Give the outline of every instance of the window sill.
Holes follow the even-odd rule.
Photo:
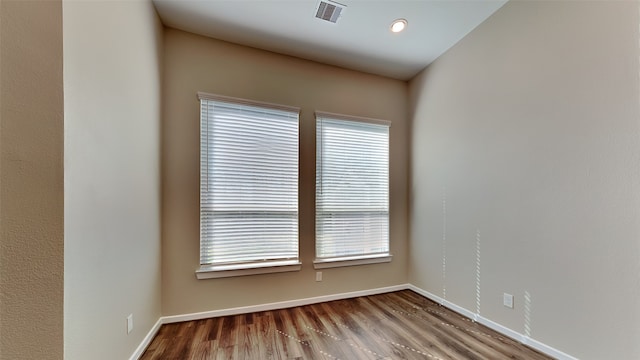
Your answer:
[[[317,260],[314,261],[314,269],[320,269],[340,267],[363,265],[367,264],[386,263],[391,262],[392,255],[388,254],[381,254],[383,255],[363,256],[357,256],[336,258],[332,258]]]
[[[289,261],[282,261],[246,264],[226,265],[203,265],[196,272],[197,279],[202,279],[221,278],[273,273],[299,271],[301,268],[301,263],[297,260],[293,260]]]

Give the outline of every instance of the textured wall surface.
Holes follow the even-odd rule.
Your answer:
[[[410,100],[413,125],[412,150],[411,256],[409,282],[496,322],[581,359],[640,359],[640,350],[640,179],[640,150],[638,2],[571,2],[511,1],[414,79],[410,85]],[[515,309],[508,309],[502,305],[503,291],[515,295]]]
[[[128,359],[160,316],[160,85],[162,28],[150,1],[65,1],[63,6],[64,22],[65,156],[65,359]],[[133,313],[134,329],[127,335],[126,316]]]
[[[1,1],[0,6],[0,359],[62,359],[63,353],[63,119],[62,9],[60,1]]]
[[[346,70],[210,39],[167,28],[165,33],[163,120],[163,315],[172,315],[260,304],[402,284],[406,282],[407,207],[406,192],[408,158],[406,110],[407,83]],[[301,107],[300,124],[300,255],[303,265],[302,271],[219,279],[197,280],[194,272],[199,266],[199,103],[196,95],[198,91]],[[314,258],[315,110],[392,120],[390,154],[390,202],[391,252],[394,256],[391,263],[328,269],[323,270],[324,280],[316,283],[312,262]]]

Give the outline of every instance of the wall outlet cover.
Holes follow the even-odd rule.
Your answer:
[[[514,299],[513,295],[505,293],[503,295],[503,305],[506,307],[513,309],[514,305]]]
[[[127,317],[127,334],[131,333],[133,329],[133,314],[129,314]]]

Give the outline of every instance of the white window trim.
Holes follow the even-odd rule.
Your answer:
[[[230,265],[202,265],[196,272],[197,279],[202,279],[221,278],[273,273],[301,271],[302,263],[298,260],[293,260],[289,261],[277,261],[258,263],[228,264]]]
[[[390,248],[388,253],[376,254],[359,255],[345,257],[327,258],[320,259],[316,258],[313,263],[314,265],[314,269],[321,269],[343,267],[383,263],[387,263],[391,262],[393,256]],[[316,120],[321,117],[363,122],[388,126],[390,129],[393,122],[386,120],[356,116],[340,114],[323,111],[316,111],[314,112]],[[389,248],[391,245],[391,234],[389,234]],[[389,221],[391,221],[391,213],[389,207]],[[389,206],[391,193],[389,190]],[[391,180],[389,171],[389,184]],[[390,147],[389,149],[389,158],[390,156]]]
[[[364,117],[355,116],[339,114],[329,112],[319,111],[315,111],[315,118],[321,117],[337,119],[342,120],[356,121],[374,124],[385,125],[391,128],[392,122],[387,120]]]
[[[221,278],[263,274],[300,271],[302,266],[299,258],[291,260],[277,260],[258,262],[252,262],[232,264],[202,265],[195,272],[197,280],[206,279]],[[301,107],[297,107],[259,101],[250,100],[202,92],[197,92],[197,97],[199,101],[204,99],[208,100],[235,103],[237,104],[262,107],[293,112],[300,114]],[[299,253],[299,236],[298,238],[298,257]]]
[[[302,108],[298,107],[284,105],[266,102],[250,100],[245,99],[226,96],[201,92],[197,92],[198,101],[204,99],[209,100],[234,103],[252,106],[258,106],[275,109],[294,112],[299,113]]]
[[[314,260],[314,269],[321,269],[352,266],[372,264],[385,263],[391,262],[392,258],[392,254],[377,254],[375,255],[357,256],[353,256],[341,258],[337,258],[319,259]]]

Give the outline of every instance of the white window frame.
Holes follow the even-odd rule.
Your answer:
[[[388,188],[390,180],[388,165],[389,161],[389,147],[387,147],[387,187],[386,191],[387,197],[386,201],[387,231],[386,237],[387,243],[387,251],[378,253],[367,253],[363,254],[329,257],[322,257],[318,256],[319,238],[319,224],[323,210],[320,202],[322,181],[321,176],[322,146],[323,146],[321,130],[319,130],[320,122],[326,119],[349,122],[360,122],[378,125],[387,127],[389,132],[387,136],[389,136],[391,123],[390,121],[361,117],[319,111],[315,111],[316,123],[316,223],[316,257],[314,261],[314,268],[318,269],[369,264],[384,263],[390,262],[392,258],[390,251],[391,242],[390,235],[389,188]]]
[[[212,206],[211,200],[206,198],[210,172],[208,168],[211,144],[207,139],[211,134],[207,133],[209,119],[203,113],[203,101],[210,101],[242,106],[258,107],[267,110],[279,110],[296,114],[298,122],[298,143],[296,155],[298,159],[296,173],[298,173],[299,165],[299,108],[249,100],[198,92],[198,98],[200,102],[201,138],[201,200],[200,204],[201,224],[201,255],[200,268],[196,270],[196,278],[201,279],[220,278],[238,276],[295,271],[299,271],[301,267],[299,256],[299,218],[296,227],[296,256],[292,258],[268,259],[243,262],[235,262],[203,263],[202,250],[205,224],[209,221],[204,219],[206,214],[211,215],[211,210],[204,210],[204,203],[208,209]],[[298,189],[296,188],[296,216],[299,216]],[[299,178],[296,174],[296,187],[298,187]]]

